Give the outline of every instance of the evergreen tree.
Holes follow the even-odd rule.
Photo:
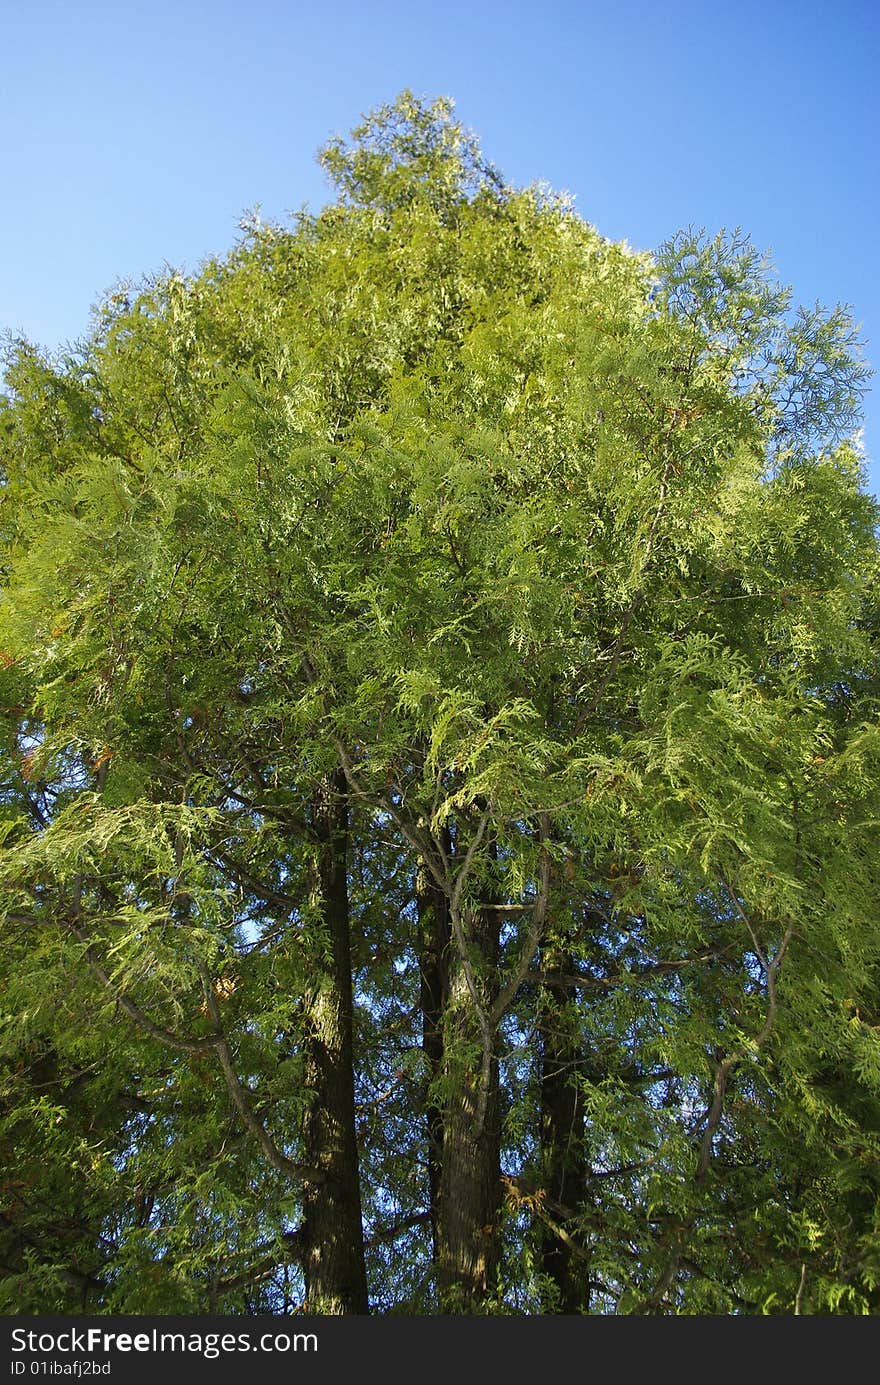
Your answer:
[[[607,241],[545,188],[510,188],[442,101],[427,105],[406,93],[321,154],[337,200],[282,227],[251,223],[230,255],[110,296],[81,347],[55,361],[14,343],[0,417],[4,508],[0,659],[5,697],[0,902],[4,923],[2,1304],[7,1311],[612,1313],[871,1312],[877,1308],[878,1042],[876,514],[852,439],[866,374],[845,312],[798,311],[742,236],[682,234],[651,258]]]

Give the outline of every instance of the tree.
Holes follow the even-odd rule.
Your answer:
[[[2,414],[4,595],[0,639],[8,697],[0,897],[7,932],[6,1143],[38,1176],[5,1187],[5,1306],[11,1311],[623,1312],[872,1312],[876,1306],[877,962],[876,516],[851,438],[865,376],[845,313],[798,312],[742,236],[680,235],[653,258],[608,242],[547,190],[509,188],[444,103],[402,96],[321,155],[338,200],[284,228],[251,222],[229,256],[110,297],[78,350],[54,362],[21,342],[11,349]]]

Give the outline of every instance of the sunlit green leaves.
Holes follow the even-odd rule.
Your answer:
[[[546,1022],[542,949],[553,945],[572,972],[553,1019],[568,1038],[584,1121],[575,1134],[589,1188],[567,1223],[597,1281],[596,1311],[789,1312],[802,1280],[810,1311],[861,1312],[878,1302],[874,1210],[878,1107],[876,519],[850,433],[866,375],[846,312],[799,312],[745,236],[683,233],[652,258],[606,242],[561,197],[506,187],[444,101],[426,105],[407,93],[322,154],[340,200],[285,227],[251,223],[229,256],[117,291],[77,355],[51,363],[24,342],[12,349],[0,413],[3,720],[0,903],[8,944],[3,1046],[15,1164],[48,1165],[42,1196],[63,1205],[76,1232],[19,1249],[12,1307],[69,1309],[74,1260],[94,1301],[111,1311],[266,1311],[280,1304],[282,1270],[249,1288],[239,1272],[296,1227],[300,1192],[260,1158],[206,1049],[215,997],[242,1082],[288,1158],[297,1157],[304,1104],[304,996],[325,986],[328,942],[315,889],[314,791],[342,764],[350,798],[349,879],[364,1207],[370,1227],[413,1218],[402,1237],[370,1244],[377,1302],[413,1311],[433,1306],[423,1209],[426,1102],[450,1099],[481,1045],[463,1030],[458,1064],[430,1079],[419,1045],[420,968],[414,880],[426,861],[472,919],[489,897],[502,920],[494,971],[473,947],[476,989],[490,997],[523,976],[494,1036],[505,1087],[505,1173],[524,1182],[500,1226],[506,1270],[494,1307],[552,1300],[535,1250],[547,1224],[535,1035]],[[696,1174],[719,1066],[737,1054],[704,1173]],[[37,1239],[55,1224],[14,1195],[16,1227]],[[533,947],[530,919],[548,861],[551,901]],[[791,930],[772,1003],[768,968]]]

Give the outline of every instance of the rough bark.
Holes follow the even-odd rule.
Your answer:
[[[583,1055],[579,1036],[568,1015],[573,999],[571,984],[552,978],[570,976],[574,970],[573,960],[563,946],[550,943],[543,950],[544,971],[548,976],[540,1025],[541,1059],[541,1135],[546,1217],[540,1224],[541,1268],[550,1285],[543,1311],[564,1314],[581,1314],[589,1310],[589,1282],[587,1254],[578,1240],[573,1211],[580,1203],[589,1180],[584,1141],[584,1116],[578,1081]]]
[[[486,1311],[486,1301],[494,1289],[499,1249],[499,1224],[501,1200],[500,1163],[501,1113],[497,1058],[493,1053],[483,1116],[480,1122],[482,1051],[482,1036],[461,959],[451,946],[448,997],[444,1026],[444,1074],[448,1092],[443,1117],[443,1157],[439,1193],[437,1279],[441,1311],[467,1315]],[[487,1008],[491,1005],[491,989],[496,986],[499,955],[499,916],[491,901],[470,911],[470,942],[478,974],[483,978]]]
[[[420,1006],[422,1018],[422,1047],[425,1060],[427,1092],[426,1104],[427,1152],[430,1221],[435,1260],[439,1249],[439,1201],[443,1148],[444,1115],[442,1102],[436,1095],[436,1083],[442,1074],[444,1051],[443,1022],[449,994],[448,966],[451,935],[448,898],[425,867],[420,867],[416,883],[419,932],[420,982]],[[443,844],[448,856],[452,848],[447,831]]]
[[[307,1312],[326,1314],[366,1314],[369,1310],[365,1267],[355,1115],[352,1040],[352,994],[347,869],[348,810],[344,775],[340,771],[328,776],[314,802],[313,824],[319,843],[316,854],[315,886],[321,905],[327,950],[325,969],[306,1003],[307,1085],[312,1097],[302,1126],[307,1161],[325,1173],[323,1180],[306,1188],[301,1235]]]

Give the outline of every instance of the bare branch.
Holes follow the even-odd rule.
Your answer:
[[[205,964],[199,963],[208,1013],[215,1030],[213,1042],[228,1091],[243,1123],[254,1137],[269,1163],[281,1173],[313,1183],[324,1181],[325,1175],[321,1170],[292,1161],[280,1151],[269,1133],[253,1111],[252,1094],[241,1082],[236,1072],[231,1050],[222,1025],[222,1021],[212,979]]]
[[[802,1315],[803,1300],[806,1281],[806,1276],[807,1268],[806,1263],[802,1263],[799,1283],[794,1304],[793,1315]]]
[[[512,1003],[527,973],[532,959],[539,945],[547,912],[551,871],[551,860],[546,844],[549,833],[549,822],[546,814],[542,814],[541,825],[542,848],[538,891],[533,907],[531,923],[519,962],[508,982],[497,997],[491,1013],[491,1022],[496,1025]]]

